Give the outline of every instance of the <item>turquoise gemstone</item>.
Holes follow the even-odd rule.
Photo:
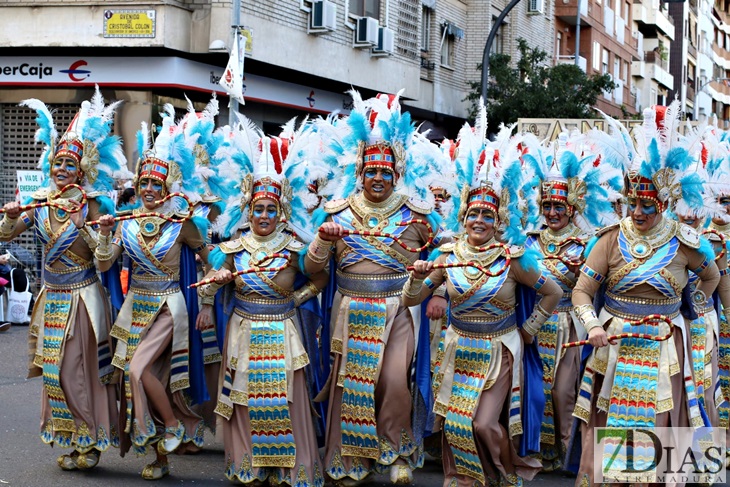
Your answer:
[[[59,209],[58,208],[57,213],[58,217],[60,218],[64,218],[66,215],[66,211]]]
[[[547,248],[548,252],[553,253],[558,249],[554,243],[549,243],[547,246]]]
[[[154,229],[154,224],[153,224],[149,222],[145,224],[145,231],[148,232],[152,232]]]
[[[370,227],[374,227],[378,225],[378,219],[374,217],[371,217],[368,221],[368,223]]]

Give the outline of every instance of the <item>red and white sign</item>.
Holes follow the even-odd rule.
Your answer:
[[[224,73],[224,68],[176,57],[49,57],[20,57],[0,57],[0,87],[6,86],[57,87],[82,86],[94,87],[94,85],[148,89],[159,88],[174,88],[207,92],[214,91],[221,95],[227,95],[219,83]],[[243,77],[242,92],[246,100],[278,105],[324,114],[339,110],[343,114],[349,113],[351,98],[346,94],[319,90],[316,86],[307,86],[249,74]]]

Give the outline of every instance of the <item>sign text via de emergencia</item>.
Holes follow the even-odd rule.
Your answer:
[[[108,38],[154,38],[156,25],[156,10],[143,10],[121,9],[119,10],[104,10],[104,20],[103,37]]]

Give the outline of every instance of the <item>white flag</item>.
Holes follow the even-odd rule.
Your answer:
[[[242,63],[242,57],[240,46],[240,34],[236,31],[230,57],[226,67],[224,73],[219,82],[232,99],[237,99],[240,103],[244,103],[242,89]],[[246,39],[244,36],[243,41],[243,46],[245,50]]]

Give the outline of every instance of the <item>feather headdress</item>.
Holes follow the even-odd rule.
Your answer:
[[[106,105],[97,85],[92,100],[82,102],[80,109],[64,134],[59,138],[50,110],[44,103],[36,99],[22,100],[21,105],[35,110],[37,114],[36,121],[39,127],[35,135],[35,141],[44,144],[45,148],[38,163],[45,176],[44,186],[48,187],[51,182],[50,175],[51,163],[55,158],[66,157],[75,161],[81,171],[80,183],[89,197],[96,197],[111,213],[114,207],[107,194],[114,190],[116,180],[132,179],[132,174],[127,168],[127,163],[122,148],[121,139],[111,133],[115,110],[122,101],[119,101]]]
[[[215,156],[225,139],[222,132],[216,131],[215,118],[218,114],[218,101],[214,95],[202,112],[196,112],[192,102],[186,97],[188,104],[188,110],[184,117],[177,124],[184,136],[186,145],[192,148],[195,158],[195,175],[200,183],[201,197],[202,202],[216,204],[226,200],[234,188],[236,183],[232,180],[224,177],[219,173],[220,165],[224,159]]]
[[[502,127],[495,141],[489,143],[485,142],[486,122],[486,111],[482,106],[474,128],[468,124],[464,124],[457,137],[458,152],[453,164],[451,173],[446,176],[446,180],[453,180],[458,190],[454,191],[451,199],[456,210],[446,214],[445,225],[448,230],[458,233],[463,227],[466,215],[471,208],[478,208],[489,210],[495,214],[497,228],[502,231],[502,239],[511,244],[520,245],[524,243],[525,233],[523,218],[524,203],[521,191],[523,183],[522,165],[517,140],[511,137],[511,127]]]
[[[395,175],[395,192],[406,195],[422,207],[433,208],[433,195],[428,188],[441,177],[444,167],[448,165],[448,160],[436,145],[430,142],[424,134],[418,132],[408,112],[401,112],[399,100],[401,92],[395,95],[379,95],[364,101],[356,90],[349,91],[353,99],[353,110],[344,120],[328,119],[332,126],[328,129],[320,125],[317,130],[326,135],[329,157],[319,163],[324,164],[332,177],[325,188],[320,188],[320,195],[336,199],[353,194],[362,188],[362,174],[366,167],[386,168],[392,170]]]
[[[313,240],[314,235],[308,209],[316,205],[317,196],[310,191],[309,184],[314,177],[308,162],[317,158],[321,147],[318,136],[311,123],[305,120],[296,128],[295,119],[284,125],[279,136],[267,137],[245,117],[241,117],[233,131],[227,127],[223,129],[229,134],[219,156],[227,159],[222,165],[222,174],[242,182],[237,192],[229,197],[226,203],[226,209],[214,226],[224,237],[229,237],[249,223],[249,210],[256,201],[264,198],[274,200],[279,206],[282,216],[303,241]]]
[[[156,180],[162,183],[167,193],[178,192],[184,193],[193,204],[201,201],[202,185],[195,171],[196,162],[195,145],[198,137],[186,138],[183,130],[175,125],[175,113],[172,105],[166,103],[161,114],[162,118],[162,124],[153,142],[149,140],[147,123],[143,122],[137,136],[140,158],[137,165],[136,187],[143,178]]]

